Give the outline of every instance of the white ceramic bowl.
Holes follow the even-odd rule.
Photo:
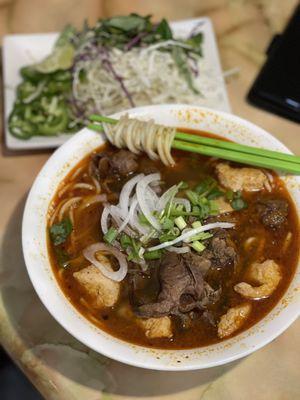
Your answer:
[[[46,217],[49,204],[60,182],[77,163],[86,155],[103,143],[103,136],[87,129],[83,129],[57,150],[46,163],[36,179],[29,194],[24,212],[22,238],[26,265],[33,285],[41,300],[52,315],[68,332],[95,351],[122,362],[140,367],[163,370],[188,370],[206,368],[227,363],[247,355],[267,344],[285,330],[298,317],[300,306],[300,264],[288,290],[276,307],[260,322],[251,328],[235,337],[214,345],[188,350],[155,350],[127,343],[111,336],[95,326],[81,315],[64,296],[51,270],[46,242]],[[217,134],[241,143],[286,152],[290,152],[287,148],[267,132],[249,122],[232,115],[203,108],[181,105],[144,106],[129,111],[130,116],[146,119],[153,118],[159,123],[187,128],[193,128]],[[300,177],[282,176],[300,212]]]

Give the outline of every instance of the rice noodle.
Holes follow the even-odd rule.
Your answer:
[[[61,198],[65,192],[69,189],[72,184],[73,183],[69,183],[69,184],[64,185],[64,187],[58,191],[58,197],[59,197]]]
[[[100,203],[107,202],[107,196],[104,192],[104,194],[98,194],[90,196],[88,196],[84,198],[80,207],[80,209],[83,209],[88,207],[95,203]]]
[[[95,187],[93,185],[86,183],[80,183],[82,182],[74,184],[73,189],[80,189],[93,190],[91,191],[95,190]]]
[[[81,172],[83,168],[84,167],[79,167],[78,169],[76,166],[76,171],[71,175],[70,180],[71,181],[75,179]]]
[[[74,205],[80,201],[81,201],[82,197],[77,196],[79,197],[74,197],[66,201],[61,208],[58,215],[58,220],[61,221],[65,213],[69,208],[70,207]]]
[[[83,252],[84,257],[89,261],[97,268],[99,269],[102,274],[108,278],[118,282],[122,281],[125,277],[128,271],[128,266],[126,258],[124,254],[122,254],[119,250],[114,247],[104,243],[99,242],[91,245],[84,249]],[[103,262],[100,262],[96,257],[96,252],[102,252],[104,256],[107,253],[114,256],[118,260],[120,268],[116,271],[110,270],[105,266]]]
[[[173,240],[171,241],[165,242],[155,246],[148,248],[149,251],[159,250],[173,245],[191,237],[201,232],[204,232],[213,229],[219,228],[228,229],[234,227],[234,223],[219,222],[215,222],[217,223],[212,223],[205,225],[189,230],[189,231],[182,234]]]
[[[156,159],[160,158],[163,163],[168,166],[176,164],[170,152],[172,143],[176,132],[176,128],[155,124],[153,120],[147,121],[141,121],[137,119],[129,119],[128,114],[123,115],[115,125],[111,124],[103,123],[104,131],[109,141],[118,148],[122,148],[126,147],[133,153],[138,154],[143,151],[152,159]]]
[[[96,192],[98,195],[101,191],[101,188],[99,183],[97,179],[96,178],[92,176],[92,180],[95,186]]]

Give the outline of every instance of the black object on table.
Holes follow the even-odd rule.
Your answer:
[[[0,348],[0,400],[42,400],[43,398],[17,366],[14,364],[4,351]]]

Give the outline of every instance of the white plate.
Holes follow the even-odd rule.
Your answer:
[[[50,33],[48,34],[40,34],[8,35],[4,37],[3,42],[4,96],[4,104],[5,124],[4,122],[6,144],[9,149],[18,150],[31,149],[54,148],[64,143],[71,136],[64,134],[53,137],[49,137],[35,136],[28,140],[20,140],[11,135],[8,130],[7,119],[13,107],[15,99],[15,92],[17,85],[22,81],[19,72],[21,67],[37,62],[49,54],[59,33]],[[202,106],[206,106],[217,110],[230,112],[230,108],[225,85],[223,78],[213,27],[209,18],[198,18],[170,23],[174,33],[177,37],[186,37],[196,25],[199,25],[199,31],[202,31],[204,35],[204,43],[203,47],[205,67],[210,69],[213,82],[218,81],[220,88],[218,94],[218,98],[213,101],[208,98],[203,100]]]
[[[46,223],[48,207],[60,183],[80,160],[102,144],[104,139],[102,135],[85,128],[74,136],[50,157],[34,182],[27,200],[23,218],[22,235],[23,252],[28,272],[34,287],[42,302],[55,319],[71,334],[93,350],[124,363],[145,368],[174,371],[207,368],[227,363],[243,357],[264,346],[280,334],[298,317],[300,308],[300,263],[287,291],[267,316],[250,328],[234,337],[209,346],[187,350],[165,350],[153,349],[131,344],[112,336],[98,328],[80,314],[69,301],[60,289],[51,269],[47,245]],[[220,135],[239,143],[285,152],[290,151],[274,137],[254,124],[230,114],[198,107],[182,105],[162,105],[137,108],[128,111],[129,116],[147,120],[152,119],[161,124],[206,131]],[[298,215],[300,215],[300,177],[281,175],[297,207]],[[120,113],[114,116],[119,117]]]

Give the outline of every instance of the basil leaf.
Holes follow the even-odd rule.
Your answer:
[[[110,28],[117,29],[122,31],[127,32],[133,31],[138,32],[144,31],[146,29],[149,22],[149,16],[143,17],[140,16],[136,14],[131,14],[127,16],[125,16],[113,17],[109,19],[103,21],[103,26],[106,28]]]
[[[166,19],[162,19],[162,20],[157,27],[156,32],[158,34],[162,37],[160,38],[164,40],[169,40],[173,38],[173,35],[169,25]]]
[[[172,51],[172,56],[178,68],[181,75],[182,75],[186,82],[188,86],[195,94],[199,94],[199,92],[194,86],[192,77],[190,69],[187,63],[187,58],[185,53],[183,49],[179,47],[175,46],[173,46]]]
[[[72,224],[69,218],[62,220],[60,223],[52,225],[50,228],[50,236],[51,240],[55,246],[57,246],[65,242],[72,231]]]

